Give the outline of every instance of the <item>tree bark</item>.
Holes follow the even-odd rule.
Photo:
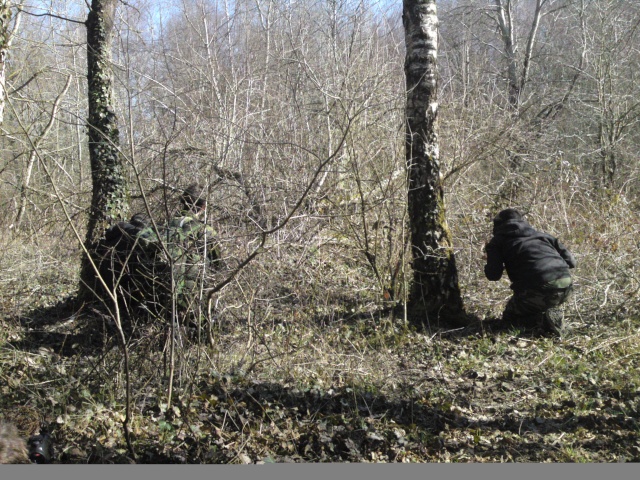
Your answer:
[[[9,25],[11,20],[11,5],[9,0],[0,0],[0,125],[3,125],[6,96],[6,73],[5,69],[10,33]]]
[[[437,71],[438,23],[435,0],[403,0],[403,19],[406,49],[405,69],[407,94],[406,103],[406,161],[409,174],[408,183],[408,203],[412,250],[413,280],[409,302],[412,319],[417,324],[437,325],[442,320],[461,320],[464,315],[452,242],[445,215],[444,195],[441,174],[437,130]]]
[[[88,141],[92,178],[92,197],[85,243],[89,256],[84,254],[81,269],[79,297],[86,299],[95,291],[96,281],[96,273],[92,264],[97,260],[96,247],[106,228],[127,217],[129,208],[123,159],[119,152],[119,133],[116,115],[112,105],[113,83],[111,64],[111,53],[115,14],[118,0],[92,0],[91,6],[86,23],[87,33],[88,87]]]
[[[14,18],[12,14],[12,2],[9,0],[0,0],[0,127],[4,122],[4,113],[7,96],[6,89],[6,62],[9,49],[15,32],[18,28],[21,10],[21,6],[18,6],[18,10]],[[15,17],[14,28],[11,28],[11,22]]]

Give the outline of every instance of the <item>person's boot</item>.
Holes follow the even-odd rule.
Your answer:
[[[564,315],[561,309],[557,308],[551,308],[544,313],[543,320],[543,328],[561,337],[564,335],[565,331]]]

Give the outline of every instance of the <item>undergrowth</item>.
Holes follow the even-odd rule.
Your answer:
[[[57,462],[66,463],[431,462],[594,462],[639,461],[640,323],[635,245],[638,227],[631,206],[582,219],[576,205],[569,228],[558,218],[533,209],[528,216],[535,227],[555,231],[578,258],[577,289],[564,311],[570,327],[564,339],[548,337],[534,331],[503,327],[497,319],[509,295],[508,281],[490,284],[482,278],[481,243],[489,228],[485,212],[463,211],[451,216],[466,307],[478,320],[467,327],[414,328],[399,308],[392,308],[355,252],[349,264],[338,260],[345,247],[320,239],[311,264],[269,249],[218,296],[210,332],[181,329],[176,335],[172,398],[167,398],[171,363],[166,324],[142,321],[126,329],[131,368],[131,451],[124,440],[125,378],[122,350],[117,344],[113,321],[97,307],[74,302],[79,251],[69,250],[68,242],[53,242],[45,247],[8,235],[2,239],[0,301],[4,307],[0,335],[0,406],[3,416],[13,420],[25,407],[52,427]]]

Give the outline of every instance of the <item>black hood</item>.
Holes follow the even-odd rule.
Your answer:
[[[493,231],[494,235],[500,235],[512,237],[521,237],[533,235],[536,231],[526,220],[519,220],[511,219],[498,224],[494,224]]]

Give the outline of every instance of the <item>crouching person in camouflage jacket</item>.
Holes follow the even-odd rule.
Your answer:
[[[511,282],[511,288],[514,292],[503,313],[503,321],[526,326],[541,326],[547,330],[560,335],[564,332],[563,313],[558,307],[566,301],[572,289],[572,280],[569,270],[576,267],[575,258],[554,236],[536,230],[524,219],[521,213],[514,209],[507,209],[502,211],[495,217],[493,229],[494,236],[486,246],[487,262],[484,269],[486,277],[492,282],[500,279],[505,269]]]
[[[207,279],[211,272],[220,262],[220,252],[215,240],[216,234],[213,228],[202,221],[207,205],[205,191],[201,186],[194,184],[187,188],[181,196],[181,208],[177,215],[171,219],[165,233],[165,240],[169,246],[173,248],[175,286],[181,308],[189,309],[194,301],[199,297],[201,288],[206,285]]]
[[[144,248],[156,255],[155,260],[147,262],[157,271],[149,273],[148,277],[154,280],[154,301],[168,304],[165,306],[169,310],[168,300],[175,297],[177,309],[183,314],[192,310],[197,303],[212,271],[220,263],[220,253],[214,229],[202,221],[207,205],[205,191],[200,185],[192,184],[181,194],[181,205],[176,215],[156,233],[152,226],[140,232],[138,236]],[[162,265],[169,265],[170,269],[162,268]]]

